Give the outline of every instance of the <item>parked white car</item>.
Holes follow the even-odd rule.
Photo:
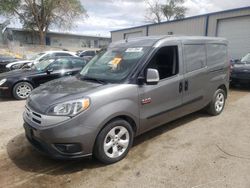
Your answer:
[[[67,51],[46,51],[37,54],[26,60],[21,61],[17,61],[12,63],[7,64],[6,67],[8,70],[12,70],[21,68],[23,65],[28,64],[28,65],[32,63],[35,64],[49,58],[57,57],[62,56],[72,56],[77,57],[76,53]]]

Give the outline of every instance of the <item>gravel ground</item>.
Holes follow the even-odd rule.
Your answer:
[[[244,188],[250,188],[250,93],[250,89],[241,90],[235,89],[230,91],[230,93],[225,110],[220,116],[212,117],[203,112],[199,112],[192,114],[173,122],[153,130],[137,138],[133,147],[127,157],[122,162],[107,166],[101,164],[95,160],[87,159],[72,161],[59,161],[53,160],[41,155],[34,150],[26,140],[22,126],[22,114],[25,102],[23,101],[6,100],[0,100],[0,187],[100,187],[104,188],[109,187],[129,188],[136,187],[166,187],[215,188],[231,187]]]

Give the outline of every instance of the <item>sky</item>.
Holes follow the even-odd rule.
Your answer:
[[[147,7],[146,3],[142,0],[80,0],[83,5],[87,11],[89,17],[86,19],[81,18],[76,20],[74,23],[74,28],[70,31],[59,31],[62,32],[67,32],[91,35],[110,36],[110,31],[115,30],[131,27],[142,25],[147,23],[145,18]],[[188,10],[186,17],[197,15],[229,9],[232,9],[241,7],[250,6],[250,0],[186,0],[184,5]],[[11,26],[20,27],[20,24],[13,22]],[[158,0],[163,3],[167,0]],[[0,22],[4,19],[0,17]]]

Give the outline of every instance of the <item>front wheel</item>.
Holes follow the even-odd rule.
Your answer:
[[[33,87],[30,83],[26,82],[20,82],[18,83],[14,86],[12,91],[14,98],[18,100],[22,100],[27,99],[33,89]]]
[[[225,106],[226,96],[225,91],[222,89],[218,89],[215,93],[212,100],[207,109],[208,113],[211,115],[216,116],[222,113],[223,110]]]
[[[106,164],[111,164],[119,161],[123,159],[127,154],[133,143],[134,134],[130,124],[126,121],[121,119],[116,120],[109,123],[102,129],[97,138],[95,145],[94,152],[94,156],[100,161]]]

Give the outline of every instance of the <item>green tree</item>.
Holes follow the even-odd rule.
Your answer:
[[[73,25],[73,21],[77,18],[82,18],[83,19],[87,17],[87,13],[85,9],[79,0],[0,0],[0,14],[7,16],[14,16],[14,18],[18,18],[24,29],[28,29],[39,33],[40,44],[43,45],[45,44],[45,38],[49,28],[54,27],[66,29],[70,29]]]
[[[166,4],[162,6],[162,9],[163,13],[168,21],[172,19],[181,19],[185,18],[185,15],[187,11],[187,8],[184,7],[183,4],[185,1],[186,0],[167,0],[167,3]]]

